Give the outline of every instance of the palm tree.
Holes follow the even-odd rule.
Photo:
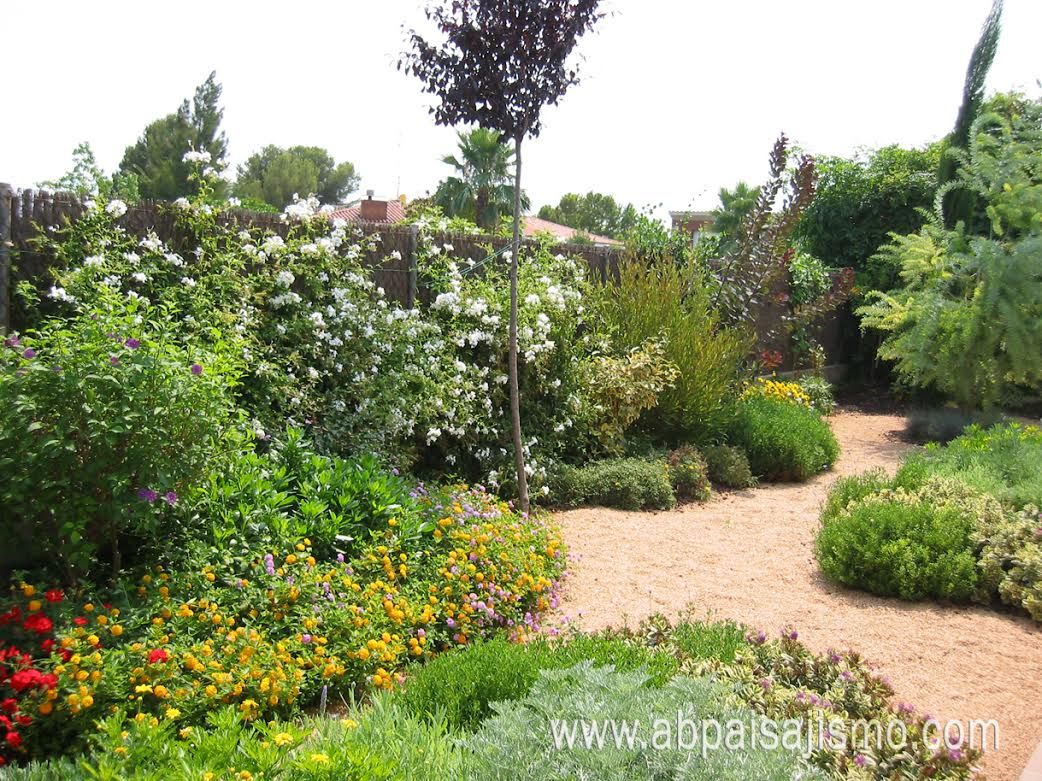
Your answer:
[[[459,132],[459,157],[450,154],[442,158],[445,163],[452,166],[456,173],[440,183],[434,195],[434,201],[447,215],[472,218],[483,229],[493,228],[499,223],[500,215],[512,211],[514,199],[513,172],[514,152],[502,142],[499,131],[477,128],[467,132]],[[522,193],[522,207],[528,209],[528,200]]]

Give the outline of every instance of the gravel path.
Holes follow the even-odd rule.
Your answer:
[[[791,625],[799,630],[801,639],[818,652],[832,647],[857,649],[891,680],[897,699],[942,719],[998,719],[1001,729],[1001,748],[986,755],[982,768],[991,781],[1015,781],[1042,736],[1042,629],[1028,619],[979,607],[957,607],[884,599],[843,588],[821,578],[812,552],[819,507],[835,477],[880,465],[892,470],[910,447],[896,439],[904,418],[843,409],[829,418],[844,450],[834,471],[802,485],[777,485],[714,496],[710,502],[657,513],[634,513],[601,508],[585,508],[558,514],[573,560],[559,612],[587,630],[634,623],[657,611],[674,617],[690,605],[696,616],[734,620],[772,633]]]

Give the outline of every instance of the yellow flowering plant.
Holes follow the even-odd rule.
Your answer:
[[[759,377],[747,385],[742,394],[741,399],[760,397],[782,401],[809,408],[813,406],[810,397],[799,383],[782,381],[775,378]]]
[[[307,538],[280,550],[262,551],[247,565],[214,557],[216,563],[170,572],[158,566],[140,578],[120,607],[85,606],[73,625],[56,632],[61,654],[52,656],[52,671],[57,680],[48,707],[36,707],[34,729],[39,733],[62,731],[70,745],[97,719],[119,708],[187,727],[200,723],[216,707],[231,706],[248,721],[291,715],[317,698],[322,689],[349,692],[361,687],[390,689],[400,681],[404,664],[503,630],[520,639],[538,628],[538,614],[556,605],[555,586],[561,576],[565,558],[559,533],[547,517],[525,517],[483,491],[459,486],[428,490],[420,485],[416,497],[424,516],[435,520],[419,541],[403,535],[392,517],[354,557],[318,561]]]

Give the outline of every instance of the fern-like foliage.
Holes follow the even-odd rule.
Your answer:
[[[890,293],[872,292],[859,310],[863,327],[874,328],[889,334],[878,352],[882,358],[894,361],[899,379],[908,386],[937,389],[967,408],[998,404],[1014,387],[1042,388],[1042,129],[1035,120],[1010,119],[984,114],[974,123],[970,144],[963,153],[957,180],[939,191],[934,216],[919,233],[894,237],[875,258],[878,262],[898,268],[903,287]],[[950,229],[944,227],[944,192],[958,187],[975,194],[990,227],[989,236],[970,235],[963,220]]]

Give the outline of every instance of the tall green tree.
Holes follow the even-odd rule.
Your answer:
[[[326,149],[314,146],[294,146],[286,149],[270,144],[251,156],[238,168],[234,191],[239,197],[258,199],[280,209],[292,202],[294,194],[304,197],[314,194],[324,204],[342,203],[358,187],[359,177],[353,164],[345,161],[338,164]]]
[[[721,236],[724,243],[734,242],[738,238],[743,221],[756,207],[760,194],[760,187],[752,186],[743,181],[739,181],[733,189],[721,188],[718,194],[720,206],[712,212],[713,219],[712,230]]]
[[[182,159],[189,149],[210,153],[212,165],[220,167],[224,163],[227,153],[227,139],[220,126],[224,111],[219,105],[222,89],[216,78],[216,72],[211,72],[207,79],[197,87],[191,101],[186,99],[175,112],[150,123],[136,143],[127,148],[119,169],[121,174],[134,174],[139,178],[140,193],[143,198],[169,200],[192,194],[195,189],[189,180],[190,166]]]
[[[513,239],[509,273],[510,295],[508,366],[511,426],[520,506],[523,512],[530,510],[521,426],[518,360],[518,266],[520,253],[522,142],[528,136],[538,136],[541,129],[541,112],[544,106],[558,103],[568,89],[579,81],[572,55],[580,37],[591,30],[603,14],[598,11],[599,0],[433,0],[427,8],[427,18],[444,38],[429,41],[414,30],[410,37],[410,49],[403,57],[401,65],[421,81],[424,90],[440,100],[431,110],[438,125],[474,124],[501,133],[514,144]]]
[[[994,0],[971,56],[964,84],[963,97],[953,130],[946,141],[951,149],[966,150],[970,141],[971,128],[979,115],[984,101],[985,82],[996,53],[1001,31],[1003,0]],[[946,226],[952,229],[961,219],[972,231],[978,199],[972,191],[960,187],[948,186],[958,184],[958,155],[946,153],[941,160],[938,172],[938,186],[944,189],[943,201],[944,221]]]
[[[458,133],[459,155],[447,155],[441,159],[456,172],[441,182],[434,195],[434,201],[448,215],[472,219],[482,228],[490,229],[498,225],[501,216],[510,212],[514,201],[513,169],[514,153],[503,141],[502,134],[498,131],[479,127],[467,132]],[[522,192],[522,206],[528,208],[528,200]]]
[[[589,233],[616,238],[620,238],[637,224],[639,213],[632,204],[622,205],[616,202],[612,196],[593,192],[583,195],[571,193],[563,195],[557,206],[546,205],[541,208],[538,217]]]

